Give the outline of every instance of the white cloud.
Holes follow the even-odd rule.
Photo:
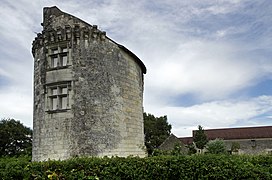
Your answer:
[[[0,69],[0,76],[10,77],[10,73],[9,73],[5,70],[1,68]]]
[[[6,87],[0,91],[0,97],[1,101],[0,106],[0,119],[5,118],[13,118],[17,120],[20,120],[25,125],[29,127],[32,127],[32,94],[30,89],[24,89],[20,86],[17,86],[13,87]]]
[[[244,57],[240,57],[235,46],[233,47],[227,44],[207,41],[191,41],[181,45],[172,51],[167,59],[157,59],[158,62],[153,62],[152,66],[149,69],[146,79],[146,96],[147,102],[149,97],[155,92],[159,95],[167,98],[174,95],[180,95],[189,93],[193,94],[198,98],[204,100],[213,100],[219,98],[225,98],[229,95],[249,86],[258,78],[263,75],[260,71],[260,67],[257,65],[258,61],[251,61]]]
[[[158,116],[167,115],[169,123],[174,125],[171,131],[178,136],[189,136],[192,129],[196,129],[197,125],[201,125],[206,128],[210,128],[227,127],[232,126],[241,121],[246,125],[252,124],[251,119],[261,114],[268,113],[272,113],[272,96],[260,96],[260,97],[248,99],[249,100],[237,101],[231,100],[213,101],[188,107],[183,107],[159,106],[148,109],[149,111]]]
[[[4,0],[0,9],[0,46],[0,75],[10,80],[9,85],[0,88],[0,117],[10,117],[20,119],[28,125],[32,125],[29,120],[32,116],[32,75],[33,59],[31,55],[31,44],[35,36],[34,32],[41,32],[42,12],[42,7],[56,5],[62,10],[78,17],[91,24],[96,24],[103,30],[107,31],[108,36],[131,50],[144,61],[147,67],[147,74],[145,78],[145,110],[156,115],[168,115],[169,120],[173,126],[173,131],[179,135],[186,135],[199,124],[209,127],[229,126],[240,120],[246,120],[269,111],[270,96],[250,99],[246,101],[228,99],[232,94],[256,84],[258,79],[271,76],[271,56],[252,56],[250,52],[265,48],[271,55],[269,33],[250,43],[241,40],[237,37],[231,40],[227,38],[233,35],[243,35],[252,40],[250,28],[253,23],[270,24],[269,16],[257,13],[259,9],[245,11],[244,6],[252,1],[246,0],[225,0],[215,1],[207,0],[195,1],[165,0],[151,1],[141,0],[124,2],[120,0],[90,1],[80,1],[70,0],[63,2],[54,0],[40,1],[19,0],[14,3]],[[186,94],[193,94],[201,103],[188,107],[174,107],[167,99]],[[242,19],[239,25],[231,23],[233,19],[228,19],[229,14],[234,15],[239,12],[244,12],[252,19]],[[230,24],[225,24],[222,20],[226,20]],[[264,106],[261,102],[268,103]],[[262,8],[262,12],[268,11]],[[254,33],[260,33],[261,29]],[[270,27],[267,28],[267,34]]]
[[[231,27],[224,28],[216,31],[215,36],[215,37],[220,38],[229,37],[227,36],[241,34],[246,32],[247,28],[243,27],[235,27],[231,26]]]

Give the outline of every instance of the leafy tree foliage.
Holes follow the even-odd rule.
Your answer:
[[[152,154],[153,150],[163,143],[166,138],[170,135],[172,126],[167,122],[167,116],[155,117],[154,115],[145,113],[143,114],[144,118],[144,127],[145,141],[145,145],[147,149],[147,151],[149,155]]]
[[[199,125],[198,128],[198,130],[196,130],[194,135],[193,140],[197,148],[201,149],[205,149],[204,148],[208,141],[207,136],[205,135],[203,127]]]
[[[31,155],[32,145],[32,131],[30,128],[26,127],[18,121],[17,121],[13,119],[2,119],[0,122],[0,156],[16,156],[25,154],[26,155]]]
[[[185,147],[180,144],[175,144],[174,148],[171,152],[170,150],[171,155],[177,156],[184,155],[183,148],[183,147]]]
[[[191,155],[197,153],[197,150],[195,149],[195,145],[192,143],[187,145],[188,151],[188,155]]]
[[[231,149],[232,152],[238,152],[240,148],[240,146],[239,142],[232,142]]]
[[[174,148],[172,150],[168,150],[154,149],[152,153],[152,156],[177,156],[185,155],[185,153],[183,149],[184,149],[184,146],[180,144],[175,144]]]
[[[223,154],[227,153],[226,146],[223,140],[221,139],[214,139],[216,140],[212,140],[207,143],[206,148],[208,151],[208,153],[213,154]]]

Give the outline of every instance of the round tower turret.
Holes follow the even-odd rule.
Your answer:
[[[134,54],[126,48],[107,37],[105,32],[100,31],[95,25],[91,25],[73,16],[61,11],[56,7],[44,7],[43,32],[39,33],[33,42],[32,52],[34,59],[34,108],[33,131],[33,161],[41,161],[51,159],[65,159],[76,156],[127,156],[132,155],[144,157],[145,155],[143,124],[143,76],[146,72],[146,68],[140,59]]]

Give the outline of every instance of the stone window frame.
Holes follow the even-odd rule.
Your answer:
[[[48,64],[47,69],[49,70],[53,70],[66,68],[70,66],[70,51],[69,47],[67,43],[63,44],[59,44],[54,46],[49,47],[49,54],[47,60],[48,58]]]
[[[49,84],[46,86],[47,102],[47,112],[50,113],[60,112],[64,112],[71,109],[70,99],[71,89],[71,82],[69,81],[67,82],[61,82],[57,83]],[[62,103],[65,102],[65,105]],[[66,99],[65,101],[63,100]]]

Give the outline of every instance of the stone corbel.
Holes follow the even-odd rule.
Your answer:
[[[50,32],[50,42],[55,42],[56,41],[56,37],[54,32]]]
[[[62,36],[62,30],[63,29],[59,28],[57,30],[57,37],[58,41],[62,41],[63,37]]]
[[[83,37],[84,39],[88,39],[89,37],[89,29],[85,27],[82,29],[83,35]]]
[[[106,32],[104,30],[102,33],[101,31],[101,36],[100,37],[102,41],[105,41],[106,37]]]
[[[79,25],[75,25],[74,31],[74,35],[76,39],[79,39],[80,37],[80,32]]]
[[[93,25],[92,28],[92,38],[96,39],[98,35],[98,32],[97,25]]]
[[[70,40],[71,38],[71,27],[70,26],[66,26],[65,29],[65,35],[67,40]]]

